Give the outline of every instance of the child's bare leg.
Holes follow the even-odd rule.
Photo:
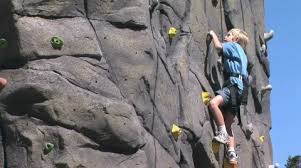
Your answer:
[[[237,159],[238,157],[235,151],[235,142],[233,133],[232,128],[232,123],[234,122],[234,118],[235,116],[230,112],[225,112],[224,115],[225,121],[227,132],[229,136],[229,141],[228,146],[227,157],[230,163],[233,164],[237,164]]]
[[[235,116],[230,112],[228,111],[224,113],[225,124],[226,126],[227,132],[229,136],[229,143],[228,145],[229,149],[232,148],[230,149],[234,149],[235,145],[235,142],[232,129],[232,123],[234,122],[234,118]]]
[[[6,86],[7,82],[7,80],[3,78],[0,77],[0,89],[1,89]]]
[[[225,144],[228,142],[228,135],[227,133],[225,124],[223,114],[219,107],[219,106],[223,105],[224,101],[222,96],[219,95],[215,97],[210,101],[209,107],[214,114],[214,118],[216,123],[218,127],[218,131],[217,136],[216,135],[213,139],[218,142]]]
[[[218,126],[225,125],[224,118],[222,113],[219,107],[219,106],[223,104],[224,100],[223,102],[223,97],[219,95],[215,96],[211,101],[210,100],[209,107],[214,114],[214,118],[216,123]]]

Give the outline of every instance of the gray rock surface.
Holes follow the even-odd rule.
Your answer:
[[[253,79],[249,91],[248,105],[242,114],[242,126],[238,126],[236,121],[233,125],[240,168],[265,168],[272,164],[272,147],[269,132],[271,128],[270,96],[271,90],[261,90],[269,84],[269,62],[267,53],[261,52],[261,46],[266,44],[264,38],[264,0],[180,0],[29,0],[0,0],[0,38],[6,38],[9,47],[0,49],[0,76],[6,78],[9,83],[0,93],[0,167],[9,168],[158,168],[223,168],[222,162],[215,159],[211,146],[211,142],[215,129],[210,112],[199,96],[205,90],[212,94],[223,85],[223,80],[218,55],[211,44],[205,42],[208,30],[215,30],[221,40],[229,29],[235,27],[243,29],[249,34],[250,42],[246,52],[250,63],[249,72]],[[53,49],[49,40],[54,36],[62,37],[64,44],[61,49]],[[171,133],[172,124],[178,125],[182,130],[180,137],[176,140]],[[176,27],[177,35],[171,39],[168,35],[169,27]],[[45,152],[45,146],[48,142],[55,146],[52,150]],[[220,151],[220,157],[223,158],[224,147]]]

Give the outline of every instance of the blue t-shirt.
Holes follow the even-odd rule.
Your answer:
[[[227,42],[222,44],[223,48],[224,64],[223,62],[224,69],[226,72],[231,73],[239,74],[243,76],[243,77],[247,77],[248,76],[247,67],[248,62],[247,57],[243,49],[238,43],[232,42]],[[230,77],[230,83],[233,84],[237,84],[237,85],[240,90],[243,90],[243,80],[237,77]]]

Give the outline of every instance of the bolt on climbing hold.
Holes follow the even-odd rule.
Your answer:
[[[54,146],[54,144],[50,143],[45,143],[43,151],[44,151],[44,154],[47,154],[53,150]]]
[[[168,32],[169,38],[173,38],[176,34],[177,33],[177,29],[173,27],[171,27]]]
[[[203,101],[205,105],[208,105],[211,99],[211,96],[209,92],[202,92],[201,96]]]
[[[180,129],[177,125],[173,124],[172,126],[172,130],[171,130],[173,137],[177,140],[180,135],[182,132],[181,127]]]
[[[0,38],[0,48],[3,49],[8,47],[8,43],[6,39],[2,38]]]
[[[53,36],[55,37],[52,37],[50,42],[51,42],[52,47],[55,49],[61,49],[64,44],[63,39],[57,36]]]
[[[259,139],[261,143],[264,143],[265,139],[265,137],[264,136],[260,136]]]
[[[264,38],[265,42],[266,42],[272,39],[274,35],[274,31],[273,30],[269,30],[271,31],[267,33],[264,33]]]

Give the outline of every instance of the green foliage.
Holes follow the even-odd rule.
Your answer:
[[[301,156],[299,155],[297,155],[293,157],[291,156],[288,157],[287,163],[286,166],[285,164],[286,168],[301,168]]]

